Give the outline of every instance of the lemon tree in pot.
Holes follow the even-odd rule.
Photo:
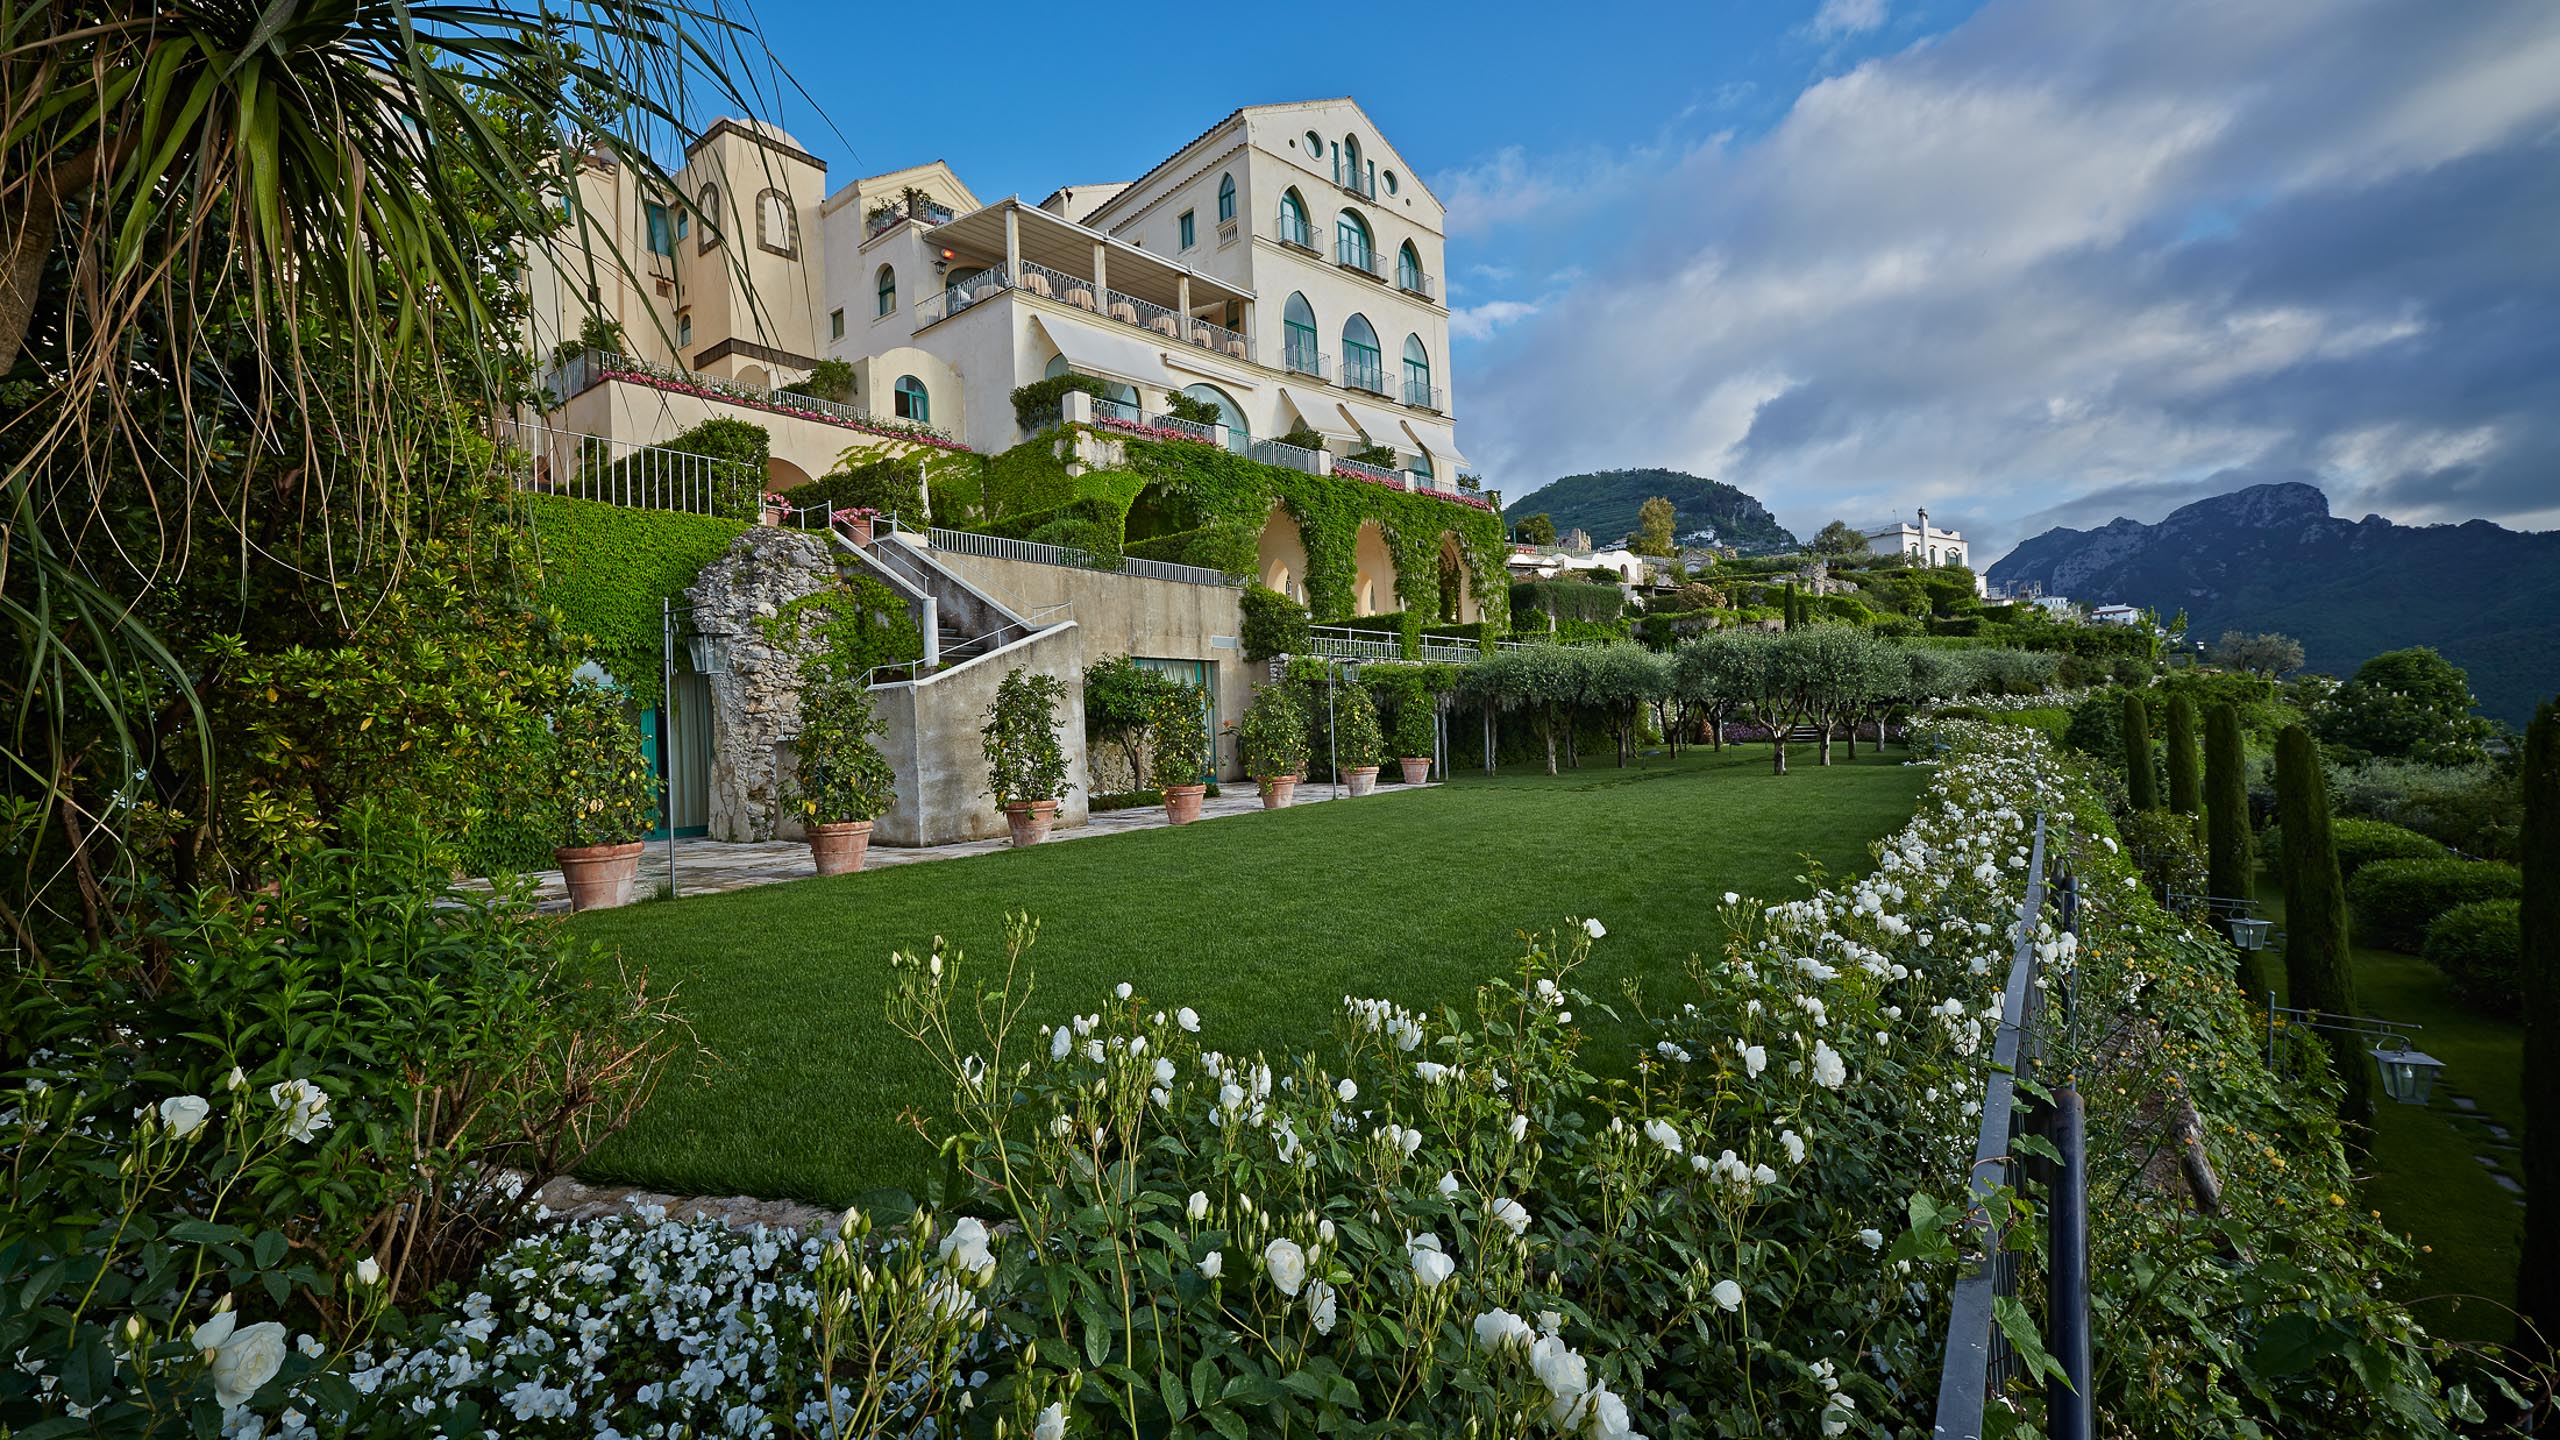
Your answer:
[[[553,716],[557,750],[557,782],[563,826],[561,844],[554,852],[575,910],[627,905],[658,792],[637,731],[619,695],[591,682],[580,681],[563,698]]]
[[[1337,696],[1334,723],[1335,759],[1353,797],[1370,795],[1376,782],[1383,742],[1376,703],[1368,687],[1355,681],[1342,686]]]
[[[1257,780],[1264,808],[1275,809],[1290,805],[1299,776],[1311,758],[1307,715],[1297,686],[1276,683],[1262,689],[1247,709],[1239,726],[1239,740],[1246,769]]]
[[[1421,784],[1428,779],[1436,744],[1434,698],[1419,683],[1408,686],[1397,699],[1390,738],[1393,754],[1398,757],[1404,784]]]
[[[838,666],[823,664],[812,667],[799,696],[794,789],[816,873],[823,876],[850,873],[861,870],[875,819],[887,810],[895,794],[895,771],[873,742],[881,730],[865,686]]]
[[[1069,765],[1060,740],[1061,724],[1058,709],[1066,694],[1062,680],[1015,666],[1000,683],[982,726],[982,750],[989,773],[989,792],[1006,815],[1014,846],[1036,845],[1048,836],[1059,799],[1069,791]]]
[[[1157,778],[1170,824],[1184,825],[1198,818],[1206,788],[1201,778],[1209,740],[1200,690],[1187,685],[1174,685],[1157,699],[1150,721],[1150,755],[1152,774]]]

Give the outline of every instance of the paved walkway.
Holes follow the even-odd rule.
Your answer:
[[[677,840],[672,850],[679,896],[721,892],[810,877],[815,873],[806,844],[799,841],[731,842],[689,837]],[[892,847],[874,843],[866,852],[865,871],[985,854],[1010,848],[1009,838],[997,838],[927,847]],[[1054,844],[1167,826],[1163,806],[1155,804],[1094,814],[1084,826],[1054,829],[1047,843]],[[1221,795],[1203,801],[1201,820],[1264,813],[1257,789],[1249,780],[1223,784]],[[644,852],[634,892],[635,898],[661,892],[668,882],[670,855],[666,841],[652,841]],[[568,910],[566,887],[558,870],[533,871],[539,908],[549,913]],[[1334,787],[1320,784],[1300,785],[1293,803],[1301,806],[1335,799]],[[1437,788],[1437,782],[1420,786],[1382,785],[1367,799],[1384,801],[1389,796]]]

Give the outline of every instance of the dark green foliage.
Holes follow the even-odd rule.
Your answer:
[[[2128,798],[2134,811],[2145,812],[2161,808],[2157,763],[2152,743],[2148,709],[2143,697],[2137,692],[2127,692],[2122,699],[2122,733]]]
[[[2482,759],[2489,723],[2472,714],[2473,698],[2465,673],[2428,646],[2389,651],[2367,660],[2314,717],[2313,729],[2323,743],[2344,759],[2405,758],[2437,765],[2459,765]]]
[[[1516,523],[1513,533],[1519,543],[1537,546],[1551,546],[1556,543],[1558,533],[1551,516],[1543,512],[1527,515]]]
[[[1247,661],[1260,662],[1277,656],[1306,654],[1312,646],[1308,609],[1291,598],[1259,584],[1248,584],[1241,597],[1241,644]]]
[[[1437,699],[1427,677],[1416,667],[1372,667],[1363,672],[1362,681],[1372,694],[1388,703],[1390,722],[1385,745],[1393,758],[1431,758],[1436,750]]]
[[[2216,704],[2207,712],[2204,763],[2204,799],[2206,807],[2208,851],[2207,894],[2240,900],[2253,894],[2255,859],[2252,853],[2250,813],[2247,792],[2247,759],[2237,710],[2229,704]],[[2241,985],[2253,998],[2264,994],[2267,988],[2256,953],[2236,951]]]
[[[1396,452],[1390,447],[1373,445],[1353,451],[1342,457],[1353,463],[1390,471],[1395,469]]]
[[[657,800],[657,781],[646,761],[640,738],[622,696],[591,683],[580,682],[556,703],[553,716],[561,824],[560,845],[571,848],[620,844],[641,840],[649,831]]]
[[[1596,585],[1569,579],[1526,581],[1509,586],[1514,628],[1537,629],[1549,628],[1546,622],[1568,620],[1605,624],[1619,619],[1625,611],[1624,599],[1613,573],[1606,584]]]
[[[2457,767],[2426,766],[2412,761],[2373,761],[2332,772],[2332,781],[2341,813],[2388,821],[2421,833],[2465,853],[2486,858],[2514,859],[2517,855],[2522,818],[2522,796],[2512,764],[2488,761]]]
[[[1637,530],[1642,503],[1657,496],[1670,500],[1676,513],[1675,535],[1703,528],[1715,528],[1720,542],[1748,553],[1792,552],[1801,548],[1795,536],[1781,525],[1757,499],[1731,485],[1666,469],[1632,469],[1565,476],[1541,487],[1506,509],[1515,522],[1535,513],[1548,513],[1559,534],[1579,528],[1596,538],[1624,536]]]
[[[2500,1014],[2513,1015],[2522,1003],[2519,968],[2521,949],[2521,900],[2485,900],[2462,903],[2445,911],[2429,924],[2420,954],[2446,975],[2456,992],[2474,1004]]]
[[[2119,822],[2118,829],[2128,852],[2153,894],[2197,895],[2207,883],[2206,857],[2196,838],[2194,826],[2190,818],[2163,810],[2135,811]]]
[[[2148,687],[2152,680],[2155,671],[2149,660],[2138,656],[2125,655],[2114,658],[2109,667],[2110,678],[2115,685],[2137,688]]]
[[[2122,704],[2116,696],[2101,693],[2087,697],[2074,707],[2064,737],[2066,747],[2110,767],[2121,767],[2124,752]]]
[[[845,403],[852,399],[856,386],[856,375],[851,362],[838,359],[823,359],[814,365],[807,377],[793,384],[777,387],[777,393],[803,395],[838,403]]]
[[[656,704],[662,682],[664,599],[677,597],[747,529],[735,520],[637,509],[551,496],[528,496],[526,502],[543,559],[535,594],[539,602],[558,611],[574,652],[596,662],[641,705]]]
[[[787,493],[794,506],[825,505],[830,511],[863,507],[912,525],[924,524],[925,463],[920,455],[874,457],[834,471]]]
[[[1836,556],[1864,555],[1870,552],[1868,537],[1846,525],[1844,521],[1836,519],[1824,525],[1812,541],[1811,548],[1817,554]]]
[[[2485,900],[2517,898],[2522,887],[2519,868],[2499,862],[2452,859],[2392,859],[2375,861],[2361,868],[2346,888],[2358,933],[2366,943],[2416,954],[2422,947],[2429,924],[2456,905]],[[2293,840],[2289,831],[2285,844],[2289,853]]]
[[[1219,405],[1212,401],[1193,397],[1176,391],[1167,393],[1165,414],[1198,424],[1213,425],[1223,423],[1224,413]],[[1393,455],[1391,450],[1385,467],[1393,469]]]
[[[1206,715],[1206,698],[1199,688],[1176,681],[1160,691],[1150,717],[1148,754],[1151,774],[1158,788],[1201,783],[1212,765]]]
[[[873,710],[864,671],[833,664],[822,657],[804,669],[804,682],[798,699],[799,731],[794,740],[796,766],[790,800],[799,807],[804,824],[812,825],[875,820],[888,809],[895,795],[895,771],[874,742],[883,729]]]
[[[1307,695],[1302,685],[1279,683],[1260,688],[1238,724],[1239,744],[1246,773],[1261,781],[1301,773],[1309,767],[1312,749]]]
[[[2342,1015],[2356,1014],[2346,897],[2335,857],[2324,769],[2316,744],[2303,727],[2289,727],[2278,740],[2277,785],[2281,818],[2288,838],[2281,865],[2286,911],[2285,965],[2290,1003],[2297,1008]],[[2371,1067],[2353,1036],[2317,1031],[2343,1087],[2340,1116],[2353,1133],[2371,1122]]]
[[[1106,382],[1089,375],[1070,371],[1016,388],[1010,396],[1019,429],[1029,431],[1057,417],[1063,396],[1071,392],[1081,392],[1098,397],[1106,394]]]
[[[1064,682],[1054,675],[1034,673],[1017,666],[1006,674],[983,719],[982,750],[989,774],[989,794],[1000,806],[1061,799],[1073,783],[1060,735],[1058,707],[1066,697]]]
[[[1115,654],[1088,665],[1085,670],[1084,712],[1089,770],[1094,767],[1108,745],[1118,752],[1127,786],[1135,790],[1146,781],[1144,740],[1155,708],[1169,688],[1180,684],[1170,674],[1138,664],[1134,657]]]
[[[2423,834],[2385,822],[2343,816],[2332,819],[2332,837],[2343,879],[2351,882],[2359,871],[2372,862],[2399,859],[2451,859],[2451,853],[2444,845]],[[2261,851],[2272,859],[2281,856],[2283,832],[2281,824],[2270,827],[2261,838]]]
[[[2167,769],[2169,784],[2169,808],[2177,813],[2193,816],[2202,812],[2202,786],[2195,704],[2187,695],[2170,696],[2167,739]]]
[[[2521,847],[2525,897],[2520,912],[2520,963],[2525,1029],[2523,1166],[2527,1191],[2523,1246],[2518,1275],[2518,1342],[2534,1354],[2548,1357],[2560,1332],[2560,701],[2541,704],[2527,730],[2523,747],[2522,782],[2524,801]]]

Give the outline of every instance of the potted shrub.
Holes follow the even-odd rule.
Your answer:
[[[1290,805],[1299,776],[1309,759],[1309,734],[1306,714],[1294,686],[1283,683],[1265,686],[1248,707],[1239,726],[1239,742],[1245,768],[1257,780],[1264,808],[1274,809]]]
[[[816,873],[825,877],[861,870],[875,819],[887,809],[895,793],[894,770],[872,741],[881,729],[860,680],[831,665],[814,666],[799,695],[794,794],[799,805]]]
[[[872,542],[880,512],[864,505],[837,509],[830,514],[831,523],[845,534],[857,546],[867,546]]]
[[[575,910],[627,905],[654,807],[657,788],[636,729],[619,695],[583,680],[569,689],[554,714],[558,769],[557,781],[563,825],[562,842],[554,851]]]
[[[1065,696],[1065,686],[1057,677],[1015,667],[1004,676],[982,726],[982,749],[989,772],[989,792],[1005,813],[1015,846],[1034,845],[1047,838],[1059,800],[1069,789],[1068,764],[1060,739],[1059,705]]]
[[[1207,785],[1198,779],[1209,740],[1199,692],[1188,685],[1175,685],[1158,699],[1150,721],[1151,769],[1162,793],[1169,823],[1182,826],[1198,818]]]
[[[1391,738],[1393,751],[1399,759],[1404,784],[1422,784],[1428,779],[1435,747],[1434,706],[1429,694],[1418,684],[1409,688],[1397,703]]]
[[[1375,701],[1366,685],[1354,682],[1343,685],[1336,698],[1334,747],[1337,761],[1352,797],[1367,796],[1374,789],[1383,743]]]
[[[783,494],[768,492],[763,495],[758,524],[764,527],[779,527],[791,503]]]

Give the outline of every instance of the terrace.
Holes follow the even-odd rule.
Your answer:
[[[920,331],[1006,292],[1027,293],[1231,359],[1257,361],[1249,320],[1252,293],[1045,211],[1021,204],[1017,197],[936,226],[926,238],[939,249],[949,280],[915,307],[916,328]],[[1229,317],[1247,322],[1239,327],[1224,323]]]

